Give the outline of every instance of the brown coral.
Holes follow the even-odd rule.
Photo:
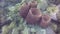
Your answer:
[[[35,8],[31,8],[26,18],[26,21],[31,24],[37,23],[39,20],[41,16],[41,13],[39,9]]]

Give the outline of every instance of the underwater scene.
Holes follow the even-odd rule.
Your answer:
[[[60,34],[60,0],[0,0],[0,34]]]

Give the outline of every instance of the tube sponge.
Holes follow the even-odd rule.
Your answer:
[[[41,13],[39,9],[35,8],[31,8],[29,11],[28,16],[27,14],[26,20],[28,23],[33,24],[38,22],[42,14]]]
[[[37,1],[33,0],[33,1],[29,3],[30,8],[34,8],[37,7]]]
[[[37,7],[37,1],[33,1],[29,3],[26,3],[22,4],[22,5],[19,11],[21,12],[19,12],[21,17],[26,18],[27,15],[30,9],[33,8]]]
[[[51,20],[52,19],[48,16],[50,15],[43,15],[40,23],[40,26],[45,27],[47,27],[49,24]]]
[[[20,16],[24,18],[26,18],[27,15],[29,11],[29,5],[26,3],[24,3],[19,11],[20,11]]]

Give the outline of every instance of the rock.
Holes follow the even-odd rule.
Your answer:
[[[48,0],[48,3],[51,4],[59,5],[60,4],[60,0]]]
[[[56,14],[57,17],[57,19],[60,23],[60,11]]]
[[[53,23],[52,22],[50,26],[52,30],[56,32],[57,30],[57,24]]]
[[[57,32],[55,33],[60,34],[60,24],[58,24],[57,27]]]
[[[49,26],[46,30],[46,34],[55,34],[55,33]]]

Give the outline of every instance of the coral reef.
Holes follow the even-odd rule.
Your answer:
[[[21,0],[23,1],[19,0],[0,0],[0,34],[56,34],[54,33],[59,34],[60,32],[60,9],[59,11],[60,7],[59,9],[60,6],[58,5],[60,2],[59,0],[56,0],[56,3],[55,0],[52,1],[52,4],[51,1],[52,0]],[[5,3],[6,3],[6,4],[5,5]],[[17,4],[16,5],[16,3],[17,3]],[[2,31],[1,32],[1,30],[2,30]]]

